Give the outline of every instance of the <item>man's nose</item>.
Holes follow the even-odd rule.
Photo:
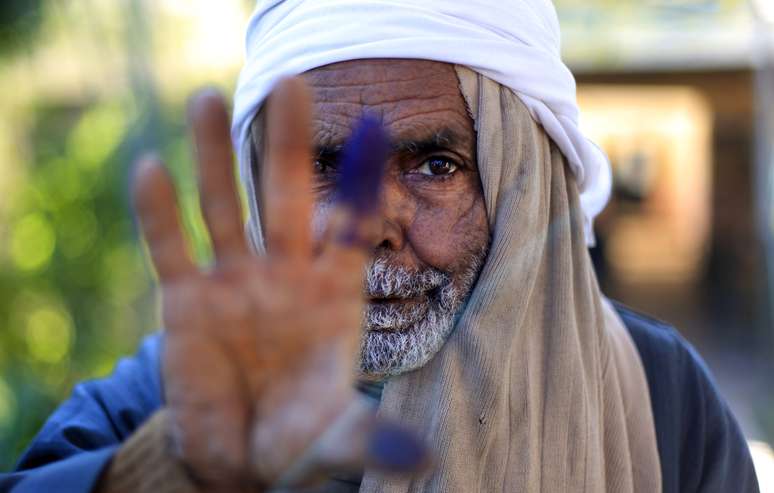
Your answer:
[[[380,199],[379,224],[380,228],[375,238],[374,245],[376,250],[387,250],[397,252],[403,250],[407,241],[407,236],[416,208],[409,192],[399,181],[397,177],[387,176],[383,185]]]

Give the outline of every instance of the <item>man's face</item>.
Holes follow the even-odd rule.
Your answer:
[[[452,65],[436,62],[413,60],[360,60],[333,64],[304,74],[314,93],[313,134],[317,152],[315,229],[320,232],[333,198],[338,153],[360,117],[366,113],[381,119],[393,145],[381,197],[381,234],[375,245],[374,260],[369,268],[366,288],[368,304],[362,350],[361,369],[365,376],[377,377],[397,374],[420,367],[437,352],[453,328],[455,315],[459,312],[476,279],[486,254],[490,236],[476,159],[476,135]]]

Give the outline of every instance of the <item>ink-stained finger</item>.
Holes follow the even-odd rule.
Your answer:
[[[321,436],[317,443],[318,460],[323,469],[330,474],[342,471],[360,470],[366,468],[386,473],[407,473],[418,472],[428,469],[432,464],[432,458],[426,444],[415,432],[397,423],[376,415],[371,401],[363,395],[352,400],[345,410]]]
[[[389,140],[380,122],[365,115],[359,122],[345,147],[341,164],[337,189],[336,205],[329,217],[323,241],[322,257],[337,265],[340,270],[355,276],[352,282],[359,281],[362,276],[362,265],[375,246],[375,240],[378,236],[379,222],[378,216],[382,183],[389,151]]]
[[[171,179],[160,159],[150,154],[136,161],[132,183],[132,195],[135,209],[150,252],[151,258],[162,284],[195,274],[197,270],[188,253],[180,219],[176,193]]]
[[[266,243],[269,255],[287,256],[296,259],[310,258],[311,252],[311,218],[313,205],[311,139],[311,96],[306,84],[299,78],[290,78],[279,83],[267,102],[266,153],[261,179]]]
[[[210,234],[216,261],[220,263],[247,255],[249,251],[244,234],[243,222],[234,173],[233,155],[229,132],[229,118],[225,103],[221,95],[215,90],[207,89],[194,96],[189,107],[189,118],[194,137],[199,171],[200,202],[204,219]]]
[[[338,216],[334,215],[328,227],[337,231],[326,234],[326,239],[349,246],[368,245],[369,238],[363,238],[362,234],[367,231],[364,227],[373,220],[379,208],[382,184],[389,151],[389,141],[381,122],[365,115],[359,121],[344,148],[340,169],[336,195],[336,207],[346,212]],[[341,218],[349,218],[349,224],[341,224]]]
[[[342,206],[350,209],[355,216],[365,216],[374,213],[378,208],[380,193],[386,165],[390,150],[389,139],[381,122],[366,114],[361,117],[344,147],[337,188],[337,202]]]
[[[332,210],[328,216],[326,227],[321,243],[322,247],[316,262],[317,267],[335,272],[339,282],[339,288],[351,291],[353,296],[362,294],[364,268],[376,245],[379,231],[379,223],[377,214],[362,215],[355,213],[348,207],[338,203]]]

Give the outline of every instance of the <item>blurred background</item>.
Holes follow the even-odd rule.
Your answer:
[[[197,207],[184,119],[186,97],[199,86],[212,84],[230,94],[243,57],[242,33],[254,2],[245,0],[3,0],[0,4],[0,470],[8,470],[53,408],[69,394],[75,381],[107,375],[119,357],[133,352],[142,336],[159,325],[151,272],[137,241],[127,197],[128,165],[143,148],[156,148],[171,167],[183,195],[184,215],[198,259],[206,262],[210,255]],[[774,487],[774,460],[768,443],[774,443],[774,135],[774,0],[555,0],[563,30],[564,57],[577,76],[583,127],[610,155],[615,181],[613,201],[597,222],[598,247],[591,251],[604,289],[612,298],[674,324],[702,352],[750,441],[763,487]]]

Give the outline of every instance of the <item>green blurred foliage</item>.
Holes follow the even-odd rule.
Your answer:
[[[152,76],[126,63],[122,81],[107,80],[108,91],[52,92],[31,99],[13,112],[6,103],[15,96],[7,93],[0,96],[0,133],[12,129],[12,137],[0,135],[0,153],[5,152],[9,139],[15,155],[0,163],[0,470],[9,470],[55,407],[67,398],[76,382],[108,375],[119,358],[133,353],[143,335],[159,326],[152,272],[135,229],[128,194],[130,163],[149,144],[167,161],[180,191],[184,220],[192,239],[191,247],[197,259],[208,261],[209,249],[198,207],[184,118],[184,97],[156,97]],[[0,50],[9,57],[27,57],[34,47],[19,51],[14,48],[33,40],[32,27],[20,35],[19,16],[6,15],[9,3],[0,8]],[[124,40],[127,57],[144,57],[131,51],[137,45],[129,35]],[[47,34],[43,28],[38,43],[42,45]],[[15,39],[1,37],[13,30]],[[42,20],[60,17],[61,11]]]
[[[9,469],[54,408],[66,398],[77,381],[108,375],[119,357],[133,353],[144,332],[159,326],[152,284],[152,274],[133,223],[128,196],[129,164],[137,153],[136,136],[145,123],[141,116],[132,116],[132,100],[95,102],[81,107],[46,105],[35,108],[35,122],[30,137],[35,152],[23,189],[7,222],[8,235],[0,240],[6,253],[0,265],[0,445],[0,469]],[[161,152],[178,183],[186,226],[192,238],[192,249],[197,258],[206,261],[210,254],[195,194],[195,183],[190,168],[190,153],[183,123],[183,107],[163,105],[161,126],[156,130]]]
[[[7,468],[36,431],[55,405],[66,397],[74,382],[107,374],[118,356],[129,352],[136,344],[142,328],[151,326],[154,316],[153,305],[148,300],[149,273],[133,238],[133,226],[127,207],[125,176],[127,157],[123,144],[132,124],[121,105],[97,103],[83,107],[43,106],[35,109],[36,121],[30,136],[35,154],[18,201],[6,221],[8,234],[3,240],[6,251],[0,276],[0,367],[0,442],[7,445],[0,448],[0,467]]]
[[[6,253],[0,274],[0,409],[0,468],[7,470],[56,405],[66,398],[75,382],[108,374],[119,357],[133,352],[143,332],[158,325],[151,287],[152,276],[136,236],[127,196],[128,164],[133,156],[130,146],[134,122],[127,119],[127,112],[121,105],[96,103],[84,108],[40,107],[35,111],[38,121],[32,137],[36,153],[20,199],[9,219],[8,236],[2,239]],[[197,240],[195,250],[208,255],[190,174],[187,170],[188,150],[182,125],[169,123],[162,131],[166,145],[162,150],[184,192],[185,219]],[[182,108],[166,108],[171,121],[182,121]]]

